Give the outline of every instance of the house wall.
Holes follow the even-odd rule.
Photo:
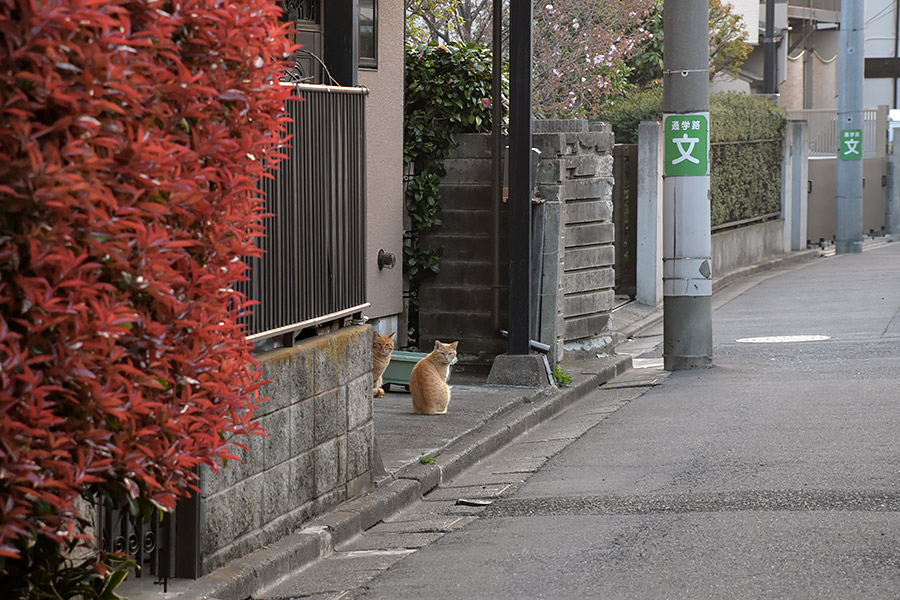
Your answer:
[[[234,449],[241,461],[231,461],[217,473],[206,467],[201,468],[200,540],[201,572],[206,574],[230,561],[275,541],[297,529],[305,521],[326,512],[345,500],[359,496],[371,486],[374,466],[374,426],[372,418],[371,331],[368,326],[355,326],[303,341],[294,346],[265,353],[258,357],[263,379],[272,381],[263,387],[261,394],[269,398],[253,414],[269,437],[255,436],[243,441],[248,450]]]
[[[378,68],[359,70],[359,84],[369,89],[366,111],[367,228],[366,232],[367,298],[371,305],[364,313],[371,319],[399,314],[402,309],[402,289],[403,163],[404,41],[404,4],[402,0],[378,0]],[[377,257],[380,248],[396,257],[396,266],[391,269],[378,270]]]

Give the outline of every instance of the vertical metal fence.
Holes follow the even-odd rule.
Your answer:
[[[613,175],[614,179],[613,196],[613,218],[615,229],[615,294],[632,297],[636,296],[637,205],[637,184],[638,146],[634,144],[616,144],[613,150]]]
[[[276,335],[288,334],[306,327],[360,311],[365,305],[365,225],[366,213],[365,180],[365,89],[298,84],[294,86],[296,98],[288,102],[287,109],[293,121],[290,125],[291,146],[272,179],[264,179],[259,185],[266,197],[266,211],[275,215],[267,220],[265,236],[257,240],[264,253],[262,258],[249,260],[249,281],[237,285],[250,299],[259,301],[248,321],[248,338],[257,341]]]
[[[837,152],[839,129],[837,121],[837,111],[833,109],[804,109],[788,111],[788,118],[792,120],[802,120],[808,123],[810,139],[810,156],[816,157],[823,156],[836,156]],[[863,152],[865,156],[882,155],[886,153],[887,106],[879,106],[877,109],[863,109]]]

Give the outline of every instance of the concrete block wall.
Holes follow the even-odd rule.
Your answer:
[[[459,341],[459,357],[462,364],[489,365],[495,356],[506,351],[506,342],[492,325],[493,279],[492,171],[491,138],[489,134],[465,134],[457,136],[458,146],[444,162],[446,173],[440,184],[442,225],[422,236],[423,246],[443,248],[440,272],[426,277],[421,284],[419,294],[419,347],[425,352],[430,351],[436,339],[444,342]],[[507,223],[505,205],[502,205],[500,227],[501,323],[506,323],[508,256],[506,250]]]
[[[540,312],[543,341],[553,347],[554,359],[559,360],[566,354],[594,354],[611,349],[612,340],[608,324],[614,300],[614,225],[612,219],[612,154],[614,139],[608,123],[592,123],[582,120],[553,121],[535,120],[533,143],[541,152],[541,159],[537,168],[535,198],[549,206],[557,206],[561,216],[561,232],[544,231],[545,244],[554,235],[562,244],[560,265],[556,287],[556,308],[544,303]],[[553,282],[546,278],[542,283],[542,294],[548,297],[553,293]],[[556,323],[556,335],[551,339],[546,324]]]
[[[201,469],[200,540],[201,571],[204,575],[238,557],[269,544],[294,531],[304,522],[333,508],[343,501],[362,495],[372,485],[374,462],[374,430],[371,385],[371,329],[367,326],[354,326],[327,335],[302,341],[295,346],[262,354],[258,358],[264,379],[272,381],[261,392],[271,400],[260,404],[254,415],[268,433],[268,437],[255,436],[243,441],[248,451],[235,449],[242,461],[231,461],[217,473],[206,467]]]

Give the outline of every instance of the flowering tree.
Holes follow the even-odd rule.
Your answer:
[[[745,41],[747,31],[741,15],[734,13],[732,4],[720,0],[709,0],[709,76],[711,81],[717,74],[732,79],[737,77],[743,64],[752,49]],[[663,71],[663,4],[659,1],[641,25],[649,34],[628,63],[631,70],[629,78],[634,84],[643,87],[658,85],[662,77]]]
[[[548,0],[535,8],[534,61],[534,112],[536,116],[548,118],[598,117],[603,105],[611,98],[622,92],[627,85],[627,60],[649,33],[639,25],[654,5],[654,0],[607,0],[603,2],[588,0]]]
[[[277,20],[280,10],[270,1],[159,0],[8,0],[0,5],[0,226],[0,567],[7,578],[17,563],[27,579],[36,568],[30,561],[36,548],[69,544],[81,534],[76,498],[92,494],[140,515],[156,507],[167,511],[193,487],[195,467],[229,458],[234,438],[260,429],[250,419],[260,383],[238,316],[247,308],[232,284],[243,277],[242,257],[259,253],[252,240],[262,234],[262,201],[253,184],[282,156],[285,90],[276,81],[290,46]]]
[[[628,65],[626,61],[648,34],[641,26],[656,0],[539,0],[534,2],[533,64],[534,115],[546,118],[597,117],[601,105],[624,89],[627,84]],[[454,0],[449,3],[438,3],[433,0],[407,0],[408,32],[415,42],[457,40],[487,46],[491,44],[492,1],[488,0]],[[504,16],[508,18],[508,0],[504,4]]]

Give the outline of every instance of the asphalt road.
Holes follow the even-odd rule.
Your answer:
[[[864,599],[900,598],[900,246],[896,242],[857,255],[820,259],[804,267],[759,277],[716,295],[714,318],[714,368],[666,375],[650,364],[592,395],[519,443],[381,528],[374,536],[304,575],[307,591],[286,587],[269,597],[404,599],[624,599],[771,598]],[[658,357],[659,328],[631,345],[646,358]],[[738,341],[749,337],[824,336],[817,341]],[[485,508],[454,500],[480,497],[495,499]],[[397,538],[419,533],[418,540]]]

